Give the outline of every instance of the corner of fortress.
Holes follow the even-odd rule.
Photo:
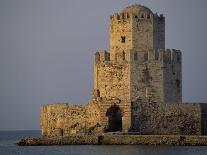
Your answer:
[[[203,103],[186,103],[182,102],[182,51],[174,49],[165,49],[165,17],[152,12],[149,8],[138,4],[134,4],[127,7],[121,11],[110,16],[110,51],[103,50],[94,52],[94,75],[93,94],[90,101],[84,106],[61,103],[42,105],[41,110],[40,123],[42,136],[64,136],[76,134],[97,134],[111,132],[132,132],[142,134],[166,134],[189,135],[201,135],[207,133],[207,104]]]

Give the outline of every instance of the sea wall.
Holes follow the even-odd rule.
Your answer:
[[[23,139],[21,140],[16,144],[21,145],[72,145],[173,145],[192,146],[198,146],[200,145],[207,146],[207,136],[189,136],[169,135],[98,135],[100,136],[94,135],[74,135],[74,136],[46,138],[32,139],[33,138]]]
[[[66,136],[83,133],[92,134],[103,133],[109,126],[110,121],[107,112],[110,108],[114,106],[119,107],[122,113],[122,132],[137,132],[143,135],[199,135],[206,133],[206,125],[207,119],[204,107],[207,107],[203,104],[195,103],[165,103],[143,102],[132,102],[132,110],[131,121],[124,118],[128,113],[127,109],[121,101],[116,98],[96,98],[84,106],[73,105],[65,103],[61,103],[45,105],[41,106],[41,115],[40,119],[42,136],[51,137]],[[127,123],[132,125],[129,130],[124,130]]]

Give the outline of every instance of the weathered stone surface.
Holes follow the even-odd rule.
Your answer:
[[[175,134],[184,135],[200,135],[201,133],[201,109],[200,104],[196,103],[181,103],[165,104],[146,102],[148,103],[134,103],[133,107],[134,111],[133,110],[134,114],[132,117],[134,118],[133,131],[138,131],[142,134],[166,134],[177,135]]]
[[[28,146],[33,145],[31,146],[38,145],[178,145],[199,146],[206,146],[207,144],[207,137],[205,136],[189,136],[169,135],[110,135],[106,134],[108,135],[95,136],[97,135],[79,135],[63,137],[44,138],[36,139],[34,137],[31,144],[31,139],[23,139],[19,142],[17,144],[21,146]]]
[[[96,127],[100,121],[100,118],[99,105],[95,103],[89,103],[82,107],[83,106],[72,105],[65,103],[56,103],[58,104],[43,105],[41,108],[41,120],[40,118],[41,126],[42,136],[58,136],[74,134],[78,133],[93,132],[93,127],[97,128],[99,127]],[[88,130],[90,129],[91,131]]]

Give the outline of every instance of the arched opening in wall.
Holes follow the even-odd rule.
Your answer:
[[[107,110],[106,115],[108,118],[108,128],[104,131],[108,132],[111,132],[122,131],[122,113],[120,109],[117,105],[113,105],[115,106],[112,106]]]

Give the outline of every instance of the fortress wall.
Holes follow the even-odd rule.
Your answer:
[[[156,14],[154,14],[153,23],[153,41],[154,49],[165,49],[165,17],[161,14],[160,16]]]
[[[120,110],[122,117],[122,131],[128,132],[128,131],[131,126],[131,106],[128,105],[132,104],[127,102],[122,102],[122,101],[115,97],[101,97],[96,99],[100,106],[100,125],[102,126],[103,130],[108,129],[109,125],[109,121],[110,111],[113,110],[112,108],[118,107]]]
[[[157,50],[149,50],[148,52],[131,50],[132,57],[130,60],[130,76],[131,84],[130,82],[131,92],[131,97],[133,102],[140,98],[144,99],[148,97],[152,97],[154,101],[159,102],[182,102],[182,91],[181,58],[181,52],[178,50],[165,50],[159,49]]]
[[[153,40],[155,36],[153,34],[153,15],[151,14],[144,14],[144,12],[142,16],[142,14],[136,15],[133,16],[132,25],[132,47],[138,51],[146,51],[152,49],[154,49]],[[149,19],[148,17],[149,15]]]
[[[134,103],[132,109],[132,116],[136,122],[133,123],[133,129],[137,131],[141,132],[141,134],[177,134],[196,135],[200,135],[201,133],[201,109],[200,104],[196,103],[176,103],[172,104],[164,103],[163,104],[150,102],[141,102],[141,101],[138,103]]]
[[[203,135],[207,135],[207,103],[200,103],[201,113],[202,118],[201,121],[201,132]]]
[[[122,108],[124,113],[123,118],[124,119],[123,124],[123,130],[129,131],[128,130],[131,125],[131,115],[130,84],[130,65],[128,60],[130,59],[130,55],[128,52],[123,54],[124,53],[117,53],[117,58],[114,60],[110,60],[110,56],[109,53],[100,51],[95,54],[94,73],[94,90],[98,90],[99,94],[99,98],[100,97],[105,101],[101,102],[100,102],[102,118],[102,122],[103,126],[107,128],[108,124],[108,117],[106,117],[106,111],[117,102],[112,100],[114,99],[112,98],[118,98],[121,102],[118,104],[119,108]]]
[[[99,121],[100,123],[100,116],[99,107],[97,104],[93,103],[89,103],[84,106],[84,107],[76,105],[72,105],[65,103],[55,103],[57,104],[53,104],[43,105],[41,108],[40,127],[42,132],[41,135],[44,136],[52,136],[65,135],[74,134],[80,132],[85,132],[85,130],[89,131],[89,129],[94,127]]]
[[[130,67],[129,62],[122,57],[118,58],[116,62],[111,61],[107,58],[110,58],[110,55],[105,52],[106,53],[100,52],[95,54],[94,74],[94,89],[99,90],[100,94],[100,97],[116,97],[123,101],[124,102],[128,102],[130,99],[130,90],[129,86],[130,82]]]
[[[162,62],[154,58],[153,57],[150,53],[148,54],[145,52],[137,52],[138,60],[135,59],[132,63],[131,61],[131,98],[133,102],[136,101],[141,98],[144,99],[147,97],[152,96],[153,96],[154,100],[157,101],[163,101],[163,72],[161,68],[162,68]]]
[[[164,83],[164,102],[182,102],[182,68],[181,64],[182,60],[181,53],[179,50],[167,49],[164,54],[164,60],[163,58],[164,63],[163,67],[164,75],[163,81]]]

